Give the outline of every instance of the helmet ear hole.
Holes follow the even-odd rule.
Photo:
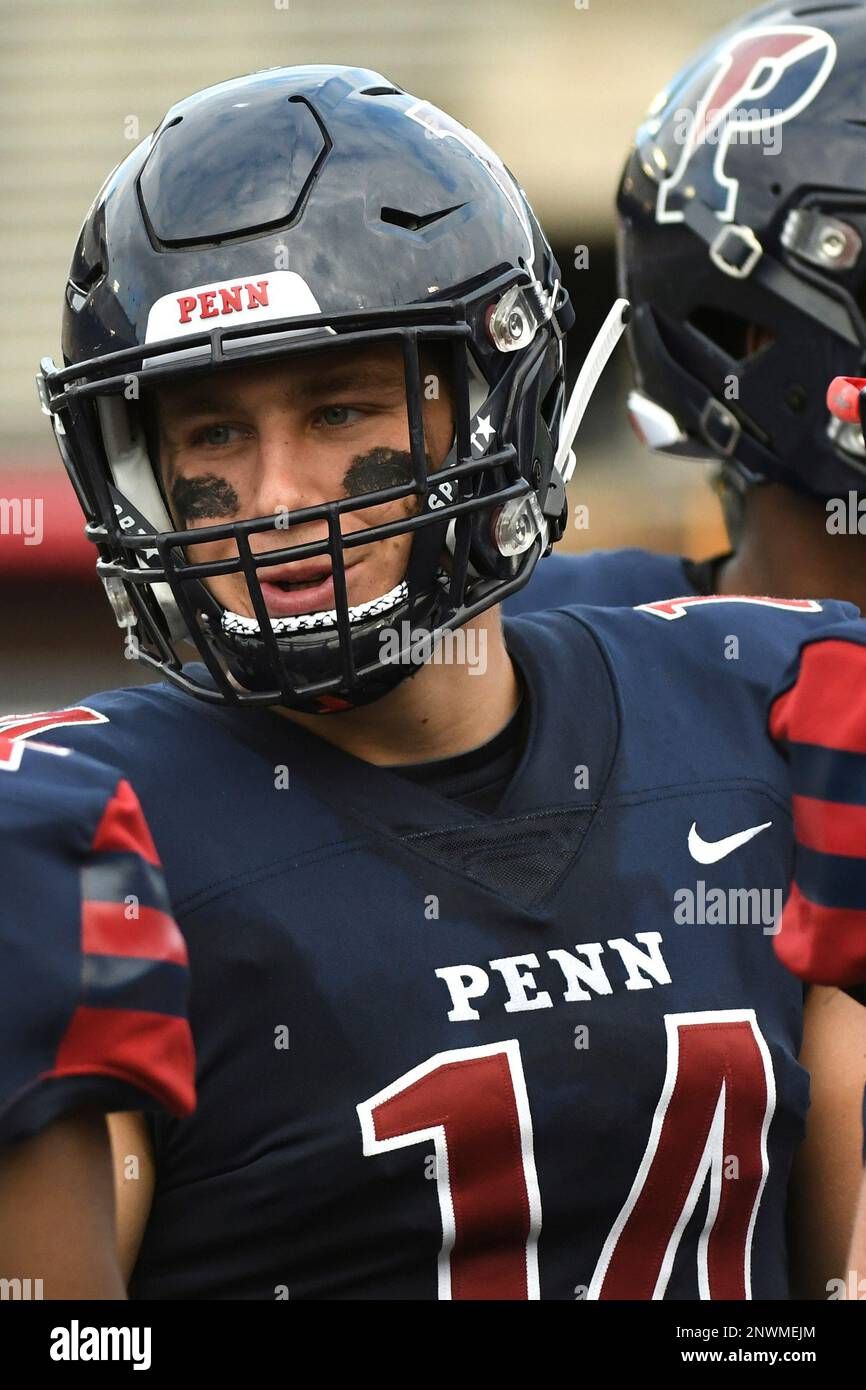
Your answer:
[[[744,317],[712,306],[701,306],[688,315],[688,323],[728,356],[738,362],[744,362],[775,341],[775,334],[768,328]]]

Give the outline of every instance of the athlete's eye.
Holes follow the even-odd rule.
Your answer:
[[[204,444],[210,447],[220,448],[236,441],[231,436],[243,435],[243,431],[236,427],[223,424],[215,424],[203,428],[196,433],[193,439],[194,444]]]
[[[317,411],[314,420],[315,427],[322,423],[327,427],[336,428],[355,423],[357,419],[361,417],[362,411],[343,405],[331,405],[324,407]]]

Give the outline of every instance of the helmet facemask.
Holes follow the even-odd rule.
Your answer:
[[[550,540],[543,502],[552,482],[554,440],[562,406],[562,344],[549,307],[519,272],[456,305],[423,305],[423,315],[392,311],[324,322],[324,315],[215,331],[94,359],[84,370],[46,371],[45,393],[68,469],[90,504],[88,533],[101,549],[98,568],[131,651],[201,698],[236,704],[262,703],[326,713],[375,700],[419,668],[419,652],[429,654],[443,631],[459,627],[521,585]],[[297,359],[311,354],[347,354],[387,342],[400,357],[405,395],[406,447],[369,460],[356,488],[302,508],[208,523],[180,515],[155,455],[154,388],[208,376],[212,390],[232,366]],[[268,570],[318,558],[332,571],[333,603],[327,610],[279,617],[268,611]],[[346,577],[358,547],[383,545],[397,537],[408,540],[406,569],[386,591],[354,603]],[[431,352],[446,365],[453,416],[453,435],[444,459],[432,460],[425,437],[423,401]],[[481,363],[470,348],[480,317],[490,340],[491,309],[517,289],[526,347],[493,352]],[[210,675],[204,679],[183,664],[179,648],[192,641]],[[370,527],[365,518],[371,511],[403,502],[404,515]],[[229,605],[224,592],[232,576],[242,577],[246,602]],[[74,417],[77,458],[64,445],[64,416]]]

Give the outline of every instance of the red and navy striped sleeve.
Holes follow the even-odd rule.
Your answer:
[[[194,1053],[187,1015],[188,963],[184,939],[174,920],[157,852],[135,793],[117,771],[77,754],[24,741],[0,740],[0,1143],[28,1136],[67,1111],[86,1105],[104,1110],[163,1109],[182,1117],[194,1108]]]
[[[769,728],[790,762],[796,851],[794,879],[774,945],[781,961],[798,976],[810,982],[845,987],[866,1003],[866,977],[866,623],[859,620],[802,647],[798,668],[771,706]]]

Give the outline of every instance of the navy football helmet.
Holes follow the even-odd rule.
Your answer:
[[[861,3],[768,6],[731,26],[704,48],[654,102],[627,161],[618,194],[620,278],[632,306],[630,346],[638,389],[630,397],[630,415],[639,435],[655,449],[723,462],[723,471],[742,488],[761,481],[780,482],[820,498],[866,487],[866,454],[860,429],[832,417],[824,400],[830,378],[866,371],[866,182],[862,168],[866,119],[866,7]]]
[[[206,89],[173,106],[157,128],[110,174],[85,218],[68,275],[62,329],[63,367],[43,360],[39,390],[99,555],[97,566],[120,624],[134,638],[137,655],[204,700],[331,712],[375,700],[418,667],[409,659],[383,658],[383,631],[435,635],[462,624],[522,585],[564,527],[570,438],[563,440],[565,335],[574,317],[554,256],[519,185],[494,153],[463,125],[374,72],[345,67],[273,68]],[[403,360],[412,477],[289,513],[281,528],[270,515],[181,530],[154,460],[145,402],[152,387],[236,366],[382,341],[398,345]],[[407,496],[416,499],[412,516],[362,532],[364,544],[405,532],[412,536],[408,570],[398,587],[368,603],[348,606],[344,559],[353,537],[340,531],[345,514]],[[270,566],[327,556],[333,576],[335,608],[294,617],[270,618],[259,584]],[[449,362],[455,428],[449,455],[434,472],[425,460],[419,354],[433,343]],[[255,618],[231,614],[216,601],[206,581],[228,572],[244,574]],[[190,563],[186,547],[230,538],[237,552],[232,561]],[[183,666],[178,644],[191,640],[210,674],[201,680]],[[301,523],[317,523],[322,539],[292,546],[280,530]],[[279,548],[255,551],[249,540],[267,532]]]

